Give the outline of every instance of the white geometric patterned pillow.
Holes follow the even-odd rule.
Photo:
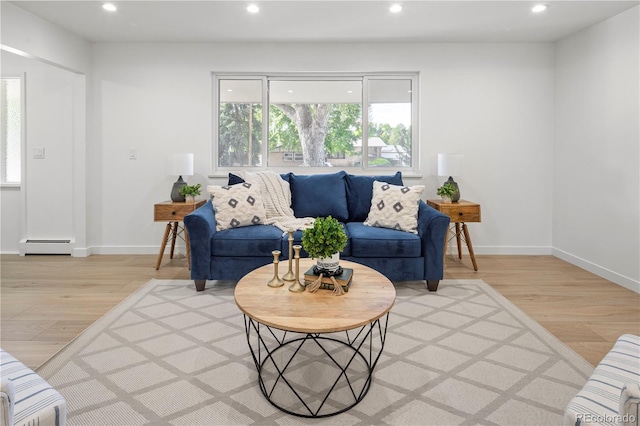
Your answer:
[[[266,217],[264,206],[259,185],[246,182],[228,186],[221,186],[211,185],[206,187],[212,198],[212,204],[216,214],[216,227],[217,231],[228,229],[262,224]]]
[[[388,228],[417,234],[417,222],[419,203],[422,193],[424,189],[424,185],[416,185],[411,187],[394,185],[383,182],[373,181],[373,194],[370,212],[364,224],[370,226]]]

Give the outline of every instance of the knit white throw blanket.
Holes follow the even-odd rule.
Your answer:
[[[247,182],[258,184],[260,187],[264,205],[266,212],[266,220],[264,224],[273,225],[286,232],[289,230],[304,230],[313,226],[314,218],[296,218],[291,207],[291,193],[289,183],[284,180],[276,172],[266,171],[253,173],[242,170],[237,174]]]

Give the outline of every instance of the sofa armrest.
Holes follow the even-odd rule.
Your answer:
[[[2,376],[0,384],[0,426],[13,426],[13,418],[15,399],[15,391],[13,383],[7,376]]]
[[[622,388],[620,401],[619,414],[621,417],[621,426],[635,426],[640,424],[638,413],[640,412],[640,383],[627,383]]]
[[[209,278],[210,273],[212,238],[216,231],[216,223],[215,212],[210,199],[203,205],[183,218],[184,224],[188,233],[190,245],[190,252],[191,278],[195,280],[205,280]]]
[[[418,214],[418,234],[422,242],[422,255],[425,260],[425,280],[439,280],[443,279],[444,257],[444,249],[445,237],[449,227],[450,217],[430,207],[422,200],[420,200]]]

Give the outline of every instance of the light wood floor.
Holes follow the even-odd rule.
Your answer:
[[[117,255],[91,256],[87,258],[74,258],[66,256],[32,256],[2,255],[0,259],[1,298],[0,346],[32,368],[39,366],[105,313],[150,279],[190,279],[184,256],[171,260],[166,255],[160,271],[155,270],[156,255],[123,256]],[[621,334],[630,333],[640,335],[640,295],[551,256],[477,256],[479,271],[475,273],[467,256],[461,261],[448,255],[445,265],[445,278],[460,279],[482,279],[493,287],[566,344],[594,365],[598,363]]]

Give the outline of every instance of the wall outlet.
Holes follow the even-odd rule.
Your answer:
[[[34,147],[33,150],[33,158],[36,159],[44,159],[45,157],[45,148],[43,147]]]
[[[137,158],[137,149],[135,148],[129,148],[129,157],[128,155],[129,160],[136,160]]]

